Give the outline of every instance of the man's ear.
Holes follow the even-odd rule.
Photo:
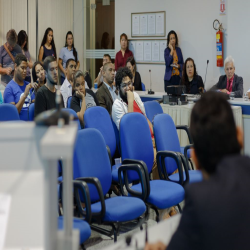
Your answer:
[[[244,138],[243,131],[241,127],[237,126],[236,129],[236,133],[238,142],[241,148],[242,149],[244,145]]]
[[[195,165],[198,170],[201,170],[199,162],[194,148],[192,148],[191,151],[191,155],[192,161],[193,161]]]

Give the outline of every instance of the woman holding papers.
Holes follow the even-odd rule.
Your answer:
[[[181,81],[181,85],[185,85],[186,87],[186,93],[189,94],[199,94],[204,92],[204,86],[202,78],[198,75],[196,70],[196,66],[193,59],[191,58],[187,58],[184,64],[183,68],[183,72]]]
[[[167,47],[164,52],[165,64],[166,66],[164,79],[165,89],[165,93],[166,91],[166,87],[172,85],[179,85],[181,79],[182,73],[183,62],[183,58],[181,50],[178,46],[178,38],[176,32],[172,30],[168,33],[167,40]]]

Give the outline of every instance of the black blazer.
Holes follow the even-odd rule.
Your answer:
[[[136,71],[135,73],[134,86],[135,90],[142,91],[141,77],[140,76],[139,72]]]
[[[101,106],[105,108],[109,113],[111,116],[113,101],[113,99],[108,89],[104,83],[103,83],[96,93],[96,96],[100,105]]]
[[[223,159],[218,166],[215,174],[212,175],[209,180],[205,180],[199,183],[189,184],[186,190],[185,205],[178,229],[173,236],[166,250],[180,249],[205,250],[222,250],[220,249],[233,250],[238,249],[245,250],[249,250],[250,222],[250,215],[249,211],[250,203],[250,197],[249,193],[250,187],[250,158],[245,156],[235,155]]]
[[[236,98],[242,98],[243,96],[243,78],[238,76],[235,73],[234,77],[232,89],[232,92],[234,92]],[[227,85],[227,79],[226,75],[222,75],[224,76],[220,76],[218,83],[214,85],[211,89],[211,90],[222,89],[226,89]]]

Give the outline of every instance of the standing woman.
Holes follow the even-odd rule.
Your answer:
[[[68,31],[66,35],[65,46],[60,51],[58,63],[59,67],[61,71],[61,83],[62,85],[65,79],[65,75],[66,63],[68,59],[74,59],[76,63],[76,71],[78,71],[80,66],[79,57],[78,59],[78,54],[74,46],[74,44],[73,35],[71,31]]]
[[[168,33],[167,40],[167,47],[164,52],[165,62],[166,67],[165,72],[164,80],[165,88],[165,93],[166,91],[166,87],[170,85],[179,85],[181,79],[182,73],[183,62],[183,58],[181,50],[178,46],[178,38],[176,32],[172,30]]]
[[[47,28],[44,34],[43,40],[42,40],[39,52],[38,61],[43,62],[46,57],[48,56],[52,56],[56,58],[57,58],[56,49],[53,37],[53,30],[51,28]]]
[[[45,71],[41,62],[37,61],[38,62],[35,62],[32,68],[32,77],[34,85],[35,91],[35,95],[41,86],[42,87],[46,82]]]
[[[18,34],[18,39],[17,44],[21,47],[22,51],[22,53],[26,56],[28,65],[27,70],[25,81],[29,82],[30,84],[31,80],[31,76],[30,69],[31,69],[33,64],[32,62],[28,48],[28,38],[27,33],[23,30],[21,30]]]
[[[186,93],[189,94],[200,94],[204,92],[204,86],[203,82],[202,77],[198,75],[196,70],[196,66],[193,59],[191,58],[187,58],[184,64],[182,77],[181,84],[186,86]]]
[[[136,70],[136,64],[134,58],[135,57],[129,57],[126,62],[126,66],[129,68],[133,75],[133,80],[132,78],[134,89],[135,90],[142,91],[141,78],[140,74]]]
[[[128,49],[128,39],[126,34],[124,32],[122,35],[121,33],[120,40],[121,50],[118,52],[117,53],[115,59],[115,71],[117,71],[120,67],[124,67],[126,66],[126,62],[128,57],[133,56],[133,52]]]

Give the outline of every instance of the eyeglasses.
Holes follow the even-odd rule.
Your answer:
[[[131,86],[132,86],[133,83],[131,81],[127,83],[123,83],[121,84],[121,88],[126,89],[127,89]]]

